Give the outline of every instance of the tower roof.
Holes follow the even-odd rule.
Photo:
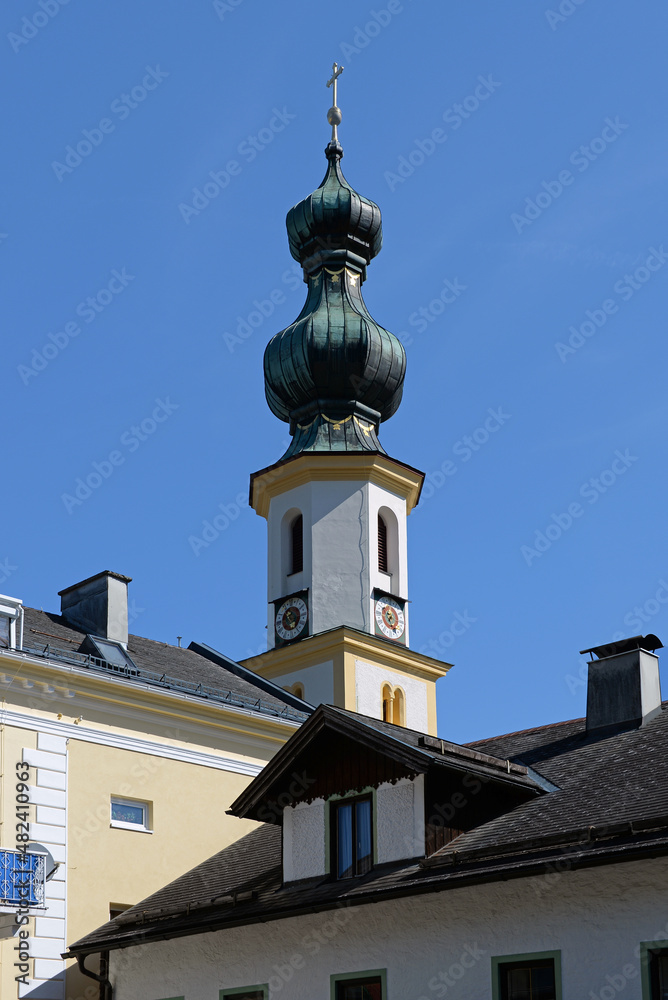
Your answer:
[[[366,276],[366,267],[382,248],[381,211],[375,203],[355,191],[343,176],[340,162],[344,152],[335,133],[342,116],[336,104],[327,115],[334,133],[325,150],[327,170],[320,186],[288,212],[286,223],[291,254],[301,264],[308,289],[306,301],[298,319],[270,340],[264,355],[265,394],[271,411],[289,424],[293,439],[283,459],[308,451],[383,451],[377,436],[379,423],[395,413],[401,400],[406,361],[401,341],[371,318],[360,291]],[[340,70],[335,65],[334,82]]]

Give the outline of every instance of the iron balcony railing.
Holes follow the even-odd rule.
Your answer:
[[[11,850],[0,850],[0,904],[15,906],[44,906],[45,869],[45,855]]]
[[[24,643],[23,647],[14,651],[56,660],[93,670],[120,675],[131,680],[157,686],[162,688],[211,700],[223,704],[255,711],[298,722],[303,721],[309,716],[286,705],[280,709],[262,699],[245,698],[228,690],[215,688],[202,684],[197,684],[148,670],[112,664],[101,658],[48,644],[44,646],[28,645]]]

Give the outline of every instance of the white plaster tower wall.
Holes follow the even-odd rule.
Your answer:
[[[373,634],[372,594],[375,587],[407,600],[407,572],[406,499],[368,481],[331,479],[305,483],[272,498],[268,515],[268,635],[270,648],[274,641],[274,600],[302,590],[309,590],[310,635],[345,625]],[[291,574],[290,551],[291,525],[300,513],[303,519],[303,571]],[[378,513],[383,516],[388,528],[388,574],[378,570]]]

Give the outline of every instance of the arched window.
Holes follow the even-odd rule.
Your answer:
[[[304,685],[300,682],[296,682],[291,685],[284,686],[284,690],[295,695],[297,697],[304,700]]]
[[[303,517],[300,513],[291,524],[291,574],[297,573],[303,571]]]
[[[379,513],[378,518],[378,568],[380,572],[388,573],[388,548],[387,525],[383,517]]]
[[[405,696],[403,690],[399,687],[395,687],[393,693],[392,716],[392,722],[396,725],[405,726]]]
[[[389,684],[383,684],[381,691],[382,707],[382,720],[386,722],[392,722],[392,690]]]
[[[393,687],[387,682],[382,685],[381,689],[382,721],[405,727],[405,695],[403,689],[399,687]]]

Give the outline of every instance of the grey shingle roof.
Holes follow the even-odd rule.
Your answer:
[[[182,935],[329,908],[430,891],[439,891],[479,882],[538,874],[567,859],[567,867],[617,862],[668,851],[668,702],[663,711],[644,727],[587,735],[582,719],[470,744],[469,748],[529,765],[557,786],[559,790],[535,798],[461,836],[423,862],[412,860],[379,866],[360,879],[337,881],[322,877],[282,886],[280,828],[266,824],[70,947],[73,953],[91,953],[103,947],[115,948],[158,937]],[[416,743],[421,735],[400,729],[396,738]],[[399,730],[392,725],[364,719],[364,723],[380,730]]]
[[[183,690],[196,695],[195,689],[198,685],[230,694],[229,704],[274,715],[282,715],[294,721],[302,721],[308,716],[294,706],[295,699],[287,694],[284,701],[278,688],[275,693],[268,691],[258,677],[258,685],[193,650],[172,645],[130,634],[127,650],[140,672],[135,680],[144,681],[141,670],[165,679],[163,686],[168,688],[170,679],[183,684]],[[24,635],[24,649],[33,649],[42,655],[58,649],[58,655],[77,652],[86,634],[81,630],[71,627],[62,616],[31,608],[25,608]],[[127,682],[132,684],[132,677],[126,677]],[[179,690],[178,685],[174,685],[173,690]],[[115,671],[115,676],[124,676]]]

